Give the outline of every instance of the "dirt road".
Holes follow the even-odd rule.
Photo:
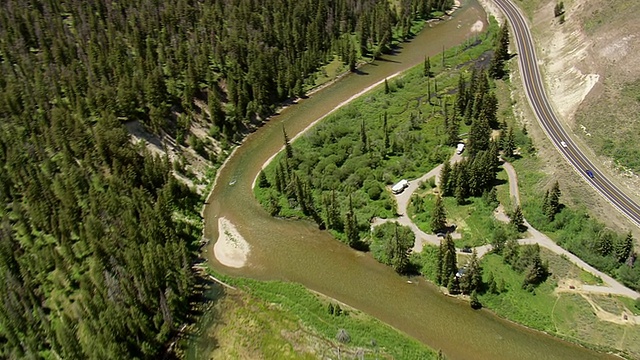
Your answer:
[[[585,285],[578,291],[584,293],[615,294],[629,297],[634,299],[640,297],[639,293],[625,286],[606,274],[594,268],[578,257],[558,245],[549,237],[532,227],[525,219],[525,224],[528,229],[529,237],[517,241],[523,245],[537,244],[550,250],[557,254],[562,256],[580,268],[602,279],[606,286]],[[433,234],[428,234],[421,230],[417,226],[407,215],[407,209],[411,196],[418,188],[420,183],[436,176],[437,182],[442,165],[439,165],[421,177],[410,181],[409,186],[400,194],[396,195],[399,217],[395,219],[374,219],[372,227],[388,221],[396,221],[402,225],[410,227],[416,236],[416,240],[412,252],[421,252],[425,244],[440,245],[440,238]],[[519,205],[520,201],[516,171],[510,163],[504,161],[502,165],[508,175],[510,195],[515,203]],[[475,247],[478,256],[482,257],[492,249],[491,244]],[[501,221],[509,220],[503,212],[497,211],[496,218]],[[449,160],[453,163],[461,159],[461,155],[455,155]],[[460,238],[461,234],[453,233],[454,238]],[[457,253],[461,253],[461,249],[457,249]]]

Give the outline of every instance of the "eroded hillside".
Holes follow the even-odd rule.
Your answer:
[[[527,13],[537,45],[538,54],[551,100],[564,121],[573,131],[579,144],[588,146],[596,155],[602,167],[612,171],[631,193],[640,197],[640,146],[636,140],[640,134],[640,68],[637,53],[640,48],[640,23],[634,20],[640,9],[640,2],[628,0],[586,0],[564,1],[564,21],[554,15],[554,8],[559,2],[555,0],[540,0],[535,2],[518,0],[518,5]]]

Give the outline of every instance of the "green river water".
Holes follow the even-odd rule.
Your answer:
[[[425,56],[435,56],[445,47],[452,47],[475,35],[470,28],[480,20],[486,27],[486,14],[476,0],[468,0],[453,14],[453,18],[426,29],[408,43],[402,44],[397,54],[362,67],[360,74],[350,74],[334,84],[287,108],[247,138],[231,157],[218,176],[217,184],[210,195],[204,211],[206,237],[211,240],[204,251],[212,267],[221,273],[264,280],[281,280],[301,283],[308,288],[328,295],[369,314],[402,331],[435,349],[441,349],[449,359],[603,359],[607,356],[503,320],[485,310],[473,311],[467,303],[442,295],[434,285],[419,279],[410,284],[390,268],[376,262],[371,256],[353,250],[332,238],[328,232],[320,231],[314,223],[273,218],[264,211],[253,197],[251,186],[262,165],[282,147],[282,123],[291,137],[299,133],[311,123],[350,97],[371,85],[395,73],[422,63]],[[217,220],[220,216],[229,219],[251,246],[247,267],[234,269],[223,266],[213,256],[213,245],[218,235]]]

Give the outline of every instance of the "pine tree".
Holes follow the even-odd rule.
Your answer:
[[[258,182],[258,186],[261,188],[267,188],[271,186],[271,185],[268,180],[265,173],[264,174],[264,170],[261,170],[259,174]]]
[[[347,239],[347,243],[350,247],[355,248],[359,245],[360,240],[357,222],[357,218],[354,212],[353,207],[352,198],[349,194],[349,208],[345,216],[345,234]]]
[[[505,244],[503,252],[503,257],[505,262],[513,267],[517,263],[519,258],[520,246],[517,240],[513,239],[509,239]]]
[[[561,190],[560,190],[558,181],[556,181],[552,187],[549,193],[548,198],[548,211],[546,214],[549,221],[553,221],[557,213],[559,213],[561,206],[559,199],[561,195]]]
[[[468,100],[468,96],[466,86],[466,80],[462,72],[459,74],[458,87],[458,93],[456,101],[456,109],[458,114],[464,115]]]
[[[444,245],[442,248],[443,252],[442,259],[441,279],[446,280],[446,284],[443,284],[443,286],[450,286],[451,276],[455,279],[455,275],[457,272],[457,264],[455,244],[454,244],[453,240],[448,233],[444,240]]]
[[[446,212],[443,201],[441,196],[437,196],[436,199],[435,205],[432,212],[431,217],[431,228],[433,232],[437,232],[444,229],[446,225]]]
[[[393,247],[392,256],[391,263],[392,261],[392,266],[396,272],[401,273],[405,273],[409,264],[408,255],[409,250],[408,243],[407,239],[404,238],[405,234],[404,231],[401,235],[398,230],[398,224],[396,221],[395,226],[392,247]]]
[[[544,213],[546,217],[550,213],[549,200],[549,190],[545,190],[545,193],[543,197],[542,207],[543,215]]]
[[[524,220],[522,212],[520,205],[517,205],[510,217],[510,222],[512,225],[516,230],[521,232],[525,228],[524,224]]]
[[[347,63],[349,67],[350,72],[355,72],[356,70],[356,63],[357,57],[355,49],[350,39],[347,38]]]
[[[491,240],[492,250],[494,253],[501,254],[504,248],[507,241],[507,235],[505,231],[502,227],[499,227],[494,230],[493,236]]]
[[[478,298],[477,291],[475,290],[473,290],[470,296],[470,306],[474,309],[480,309],[482,306]]]
[[[468,293],[475,291],[480,291],[482,287],[482,268],[480,264],[478,259],[476,250],[474,249],[466,271],[465,276],[469,279],[468,282],[469,287],[465,290]]]
[[[366,131],[364,117],[361,124],[361,147],[363,152],[367,152],[368,150],[368,142],[367,135]]]
[[[618,238],[614,245],[614,253],[616,260],[620,263],[624,263],[628,259],[632,252],[633,248],[633,236],[630,231],[624,238]]]
[[[512,127],[509,127],[508,133],[506,137],[502,146],[503,146],[503,150],[505,157],[509,158],[513,158],[516,147],[515,143],[515,139],[514,132]]]
[[[443,196],[450,196],[453,194],[453,190],[452,174],[452,170],[451,165],[449,161],[445,161],[441,170],[439,179],[440,183],[439,184],[440,190]]]
[[[472,157],[476,155],[480,151],[488,149],[490,141],[491,130],[489,126],[486,118],[482,117],[477,119],[472,122],[471,127],[469,131],[469,139],[467,149],[469,156]]]
[[[387,113],[385,110],[383,122],[384,143],[384,151],[385,157],[387,153],[388,153],[390,145],[389,132],[387,120]]]
[[[459,121],[454,113],[449,122],[448,121],[448,126],[446,127],[447,135],[447,144],[451,146],[453,146],[459,143]]]
[[[597,242],[597,246],[596,248],[599,254],[603,256],[607,256],[612,253],[614,241],[613,234],[609,231],[604,230],[599,234]]]
[[[286,157],[289,159],[292,159],[293,157],[293,150],[289,139],[285,129],[284,125],[283,123],[282,127],[284,142],[285,149],[286,153]]]
[[[490,76],[497,79],[504,77],[504,62],[509,59],[509,33],[508,28],[506,22],[501,26],[501,30],[498,37],[494,52],[494,55],[490,64],[489,71]]]
[[[431,77],[432,76],[431,72],[431,68],[430,61],[429,57],[425,57],[423,68],[423,76],[427,77]]]
[[[456,182],[456,186],[454,191],[454,195],[458,204],[460,205],[464,204],[466,199],[469,195],[469,188],[468,190],[469,179],[468,172],[466,168],[466,162],[465,162],[458,165],[459,170],[457,171],[458,175]]]
[[[442,286],[446,286],[445,279],[449,280],[447,277],[443,276],[444,266],[443,267],[444,261],[444,257],[446,246],[445,241],[441,239],[439,246],[437,255],[436,270],[436,283]]]
[[[389,94],[390,92],[390,88],[387,80],[385,77],[384,84],[384,92],[385,94]]]
[[[449,294],[456,295],[460,293],[460,287],[458,278],[456,277],[454,272],[454,274],[450,275],[449,278],[447,285],[447,289],[449,293]]]
[[[281,167],[279,162],[276,166],[275,171],[275,186],[276,190],[280,193],[283,193],[283,186],[284,182],[282,179],[282,172]]]

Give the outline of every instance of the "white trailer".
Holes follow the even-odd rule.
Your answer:
[[[392,193],[394,194],[398,194],[400,193],[409,186],[409,182],[407,180],[403,179],[392,187]]]

